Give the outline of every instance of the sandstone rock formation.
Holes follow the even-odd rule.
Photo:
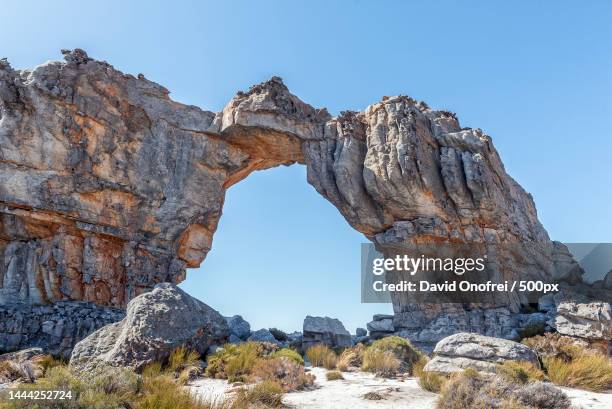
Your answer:
[[[525,345],[515,342],[503,339],[489,337],[477,334],[463,333],[457,333],[442,340],[437,344],[434,350],[435,357],[426,364],[424,370],[432,372],[439,372],[446,373],[459,372],[465,369],[470,368],[480,371],[495,373],[497,365],[507,360],[526,361],[533,363],[536,367],[540,366],[536,353]]]
[[[223,317],[210,307],[190,296],[174,285],[167,283],[155,285],[154,290],[136,297],[128,303],[126,316],[122,321],[103,327],[75,345],[70,360],[70,365],[80,370],[85,370],[103,366],[115,366],[128,367],[139,370],[151,362],[165,360],[175,348],[182,346],[199,352],[203,357],[212,345],[224,344],[229,336],[229,329]]]
[[[221,214],[226,190],[256,170],[297,163],[307,166],[307,182],[335,206],[346,220],[381,249],[398,244],[420,242],[529,243],[524,250],[502,254],[508,262],[502,278],[572,278],[578,273],[566,256],[567,249],[552,243],[537,218],[533,199],[506,172],[489,136],[479,129],[461,127],[454,113],[436,110],[407,96],[387,97],[359,112],[344,111],[336,118],[297,99],[277,77],[239,93],[217,114],[170,100],[168,90],[150,81],[119,72],[107,63],[90,59],[82,50],[64,51],[65,62],[48,62],[29,70],[14,70],[5,59],[0,62],[0,305],[12,303],[43,304],[66,300],[88,301],[105,306],[125,307],[129,300],[163,282],[177,283],[184,279],[186,268],[200,266],[210,248]],[[415,340],[432,343],[457,330],[474,330],[498,336],[513,336],[510,316],[528,302],[520,293],[500,293],[494,300],[498,310],[482,306],[417,305],[404,295],[394,295],[394,329]]]
[[[352,338],[350,334],[345,328],[343,324],[337,319],[328,317],[319,317],[307,316],[304,320],[303,327],[302,348],[305,352],[309,347],[319,344],[324,344],[331,347],[348,347],[352,346]]]

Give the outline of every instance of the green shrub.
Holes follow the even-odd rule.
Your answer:
[[[305,354],[312,366],[319,367],[323,366],[327,369],[334,369],[337,357],[334,351],[327,346],[323,344],[318,344],[308,348]]]
[[[402,372],[413,373],[413,365],[422,358],[423,355],[406,339],[398,336],[389,336],[376,341],[369,346],[367,350],[377,350],[391,353],[399,360],[400,364],[399,370]]]
[[[206,374],[211,377],[222,379],[228,379],[229,382],[244,382],[252,370],[258,359],[264,356],[264,346],[260,343],[250,342],[239,344],[227,344],[221,349],[208,357],[208,365],[206,369]]]
[[[343,380],[344,378],[341,372],[339,371],[328,371],[326,374],[326,378],[328,381],[339,380]]]
[[[299,365],[304,365],[304,360],[302,356],[297,352],[291,349],[287,348],[284,348],[274,352],[269,356],[274,357],[286,357],[294,361]]]
[[[499,376],[505,380],[511,383],[523,384],[535,381],[541,381],[546,379],[545,373],[530,362],[524,361],[505,361],[497,367],[496,371]]]

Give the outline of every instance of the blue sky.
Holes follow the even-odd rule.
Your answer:
[[[612,242],[611,187],[612,137],[612,2],[547,1],[531,2],[483,1],[309,1],[305,2],[271,1],[127,2],[123,1],[85,2],[3,2],[0,30],[0,54],[20,69],[60,57],[59,48],[83,47],[95,58],[104,59],[127,73],[141,73],[167,87],[175,100],[217,112],[238,91],[279,74],[294,93],[315,106],[326,106],[333,115],[344,109],[361,110],[384,95],[408,94],[433,106],[457,112],[464,126],[479,127],[492,136],[509,173],[533,194],[543,224],[554,239],[571,242]],[[366,324],[373,312],[390,312],[389,305],[359,305],[359,244],[365,239],[349,227],[340,214],[305,182],[305,169],[295,166],[256,173],[229,190],[223,216],[209,257],[199,269],[190,270],[183,288],[227,315],[241,313],[255,328],[275,326],[288,330],[299,329],[304,316],[323,314],[339,317],[351,331]]]

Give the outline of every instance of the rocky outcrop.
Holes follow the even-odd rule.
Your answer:
[[[303,327],[302,348],[305,352],[309,347],[319,344],[324,344],[331,347],[348,347],[352,346],[352,338],[350,334],[338,319],[326,317],[319,317],[307,316],[304,320]]]
[[[65,358],[69,358],[75,344],[96,330],[108,324],[119,321],[124,318],[125,312],[119,309],[99,306],[92,303],[62,301],[50,305],[38,306],[18,306],[0,307],[0,352],[16,351],[27,348],[39,347],[46,353]]]
[[[230,335],[229,342],[234,343],[238,343],[244,341],[248,339],[251,333],[250,324],[239,315],[235,315],[231,317],[224,317],[227,323],[230,331]]]
[[[87,337],[75,346],[70,359],[70,365],[79,370],[85,370],[102,366],[115,366],[128,367],[139,370],[151,362],[165,360],[175,348],[182,346],[195,351],[204,356],[211,346],[225,343],[229,335],[229,329],[224,318],[212,308],[190,296],[174,285],[166,283],[156,285],[152,291],[134,298],[128,305],[126,316],[122,321],[105,326]]]
[[[373,320],[367,323],[366,327],[369,332],[369,336],[373,339],[377,339],[389,335],[393,334],[395,330],[393,323],[394,315],[377,314],[373,316]]]
[[[256,331],[255,331],[248,337],[248,341],[261,342],[266,342],[275,344],[279,344],[279,342],[268,329],[260,329]]]
[[[536,367],[540,366],[536,353],[526,346],[522,344],[508,340],[484,336],[479,334],[457,333],[444,339],[437,344],[434,350],[435,357],[426,364],[424,370],[432,372],[452,373],[462,371],[467,368],[471,368],[480,371],[495,373],[498,364],[508,360],[532,362]]]
[[[66,300],[90,301],[103,306],[125,307],[129,300],[163,282],[178,283],[184,279],[186,268],[199,266],[208,254],[221,214],[226,190],[256,170],[297,163],[307,166],[307,182],[336,207],[349,224],[382,249],[414,242],[529,243],[525,248],[500,254],[507,268],[500,272],[504,279],[576,278],[577,271],[562,246],[552,243],[539,222],[532,198],[507,174],[489,136],[481,130],[462,127],[454,113],[434,109],[407,96],[387,97],[359,112],[344,111],[336,118],[297,99],[277,77],[237,94],[221,112],[213,113],[172,101],[167,89],[144,78],[123,74],[109,64],[89,58],[82,50],[64,51],[65,62],[49,62],[29,70],[14,70],[5,59],[0,62],[0,304],[16,303],[43,304]],[[504,336],[513,335],[507,316],[529,302],[523,294],[500,292],[492,301],[497,310],[486,305],[469,308],[417,303],[404,294],[393,294],[394,330],[430,344],[458,330],[473,330]]]
[[[562,302],[557,306],[554,326],[558,332],[565,335],[593,340],[612,340],[612,308],[610,303],[600,302],[581,303],[569,302]]]

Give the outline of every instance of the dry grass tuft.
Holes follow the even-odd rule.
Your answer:
[[[335,368],[337,359],[337,354],[327,346],[323,344],[318,344],[308,348],[305,354],[312,366],[323,367],[330,370]]]
[[[314,383],[314,375],[305,373],[303,366],[299,365],[291,359],[286,357],[278,357],[276,358],[259,359],[254,366],[249,379],[254,382],[269,381],[276,381],[282,388],[286,392],[298,390],[302,390],[310,386]]]
[[[503,379],[510,383],[523,384],[535,381],[542,381],[546,379],[546,376],[542,370],[538,368],[530,362],[522,361],[506,361],[497,367],[497,374]]]
[[[341,372],[336,370],[332,371],[328,371],[326,374],[326,379],[329,381],[339,380],[343,380],[344,378]]]
[[[385,351],[373,348],[369,348],[365,351],[363,359],[362,370],[374,373],[379,376],[386,377],[391,377],[396,375],[400,369],[401,363],[399,359],[390,351]]]
[[[344,349],[338,359],[336,364],[336,368],[341,371],[347,371],[349,367],[361,367],[363,360],[363,356],[365,352],[366,347],[361,343],[349,348]]]
[[[236,396],[231,405],[231,409],[238,409],[267,408],[276,408],[282,406],[283,387],[275,381],[268,380],[260,383],[251,388],[242,388],[237,392]]]
[[[612,389],[612,359],[602,354],[594,353],[585,353],[578,355],[574,354],[572,359],[569,360],[557,357],[545,357],[543,360],[549,379],[555,384],[600,392]]]

